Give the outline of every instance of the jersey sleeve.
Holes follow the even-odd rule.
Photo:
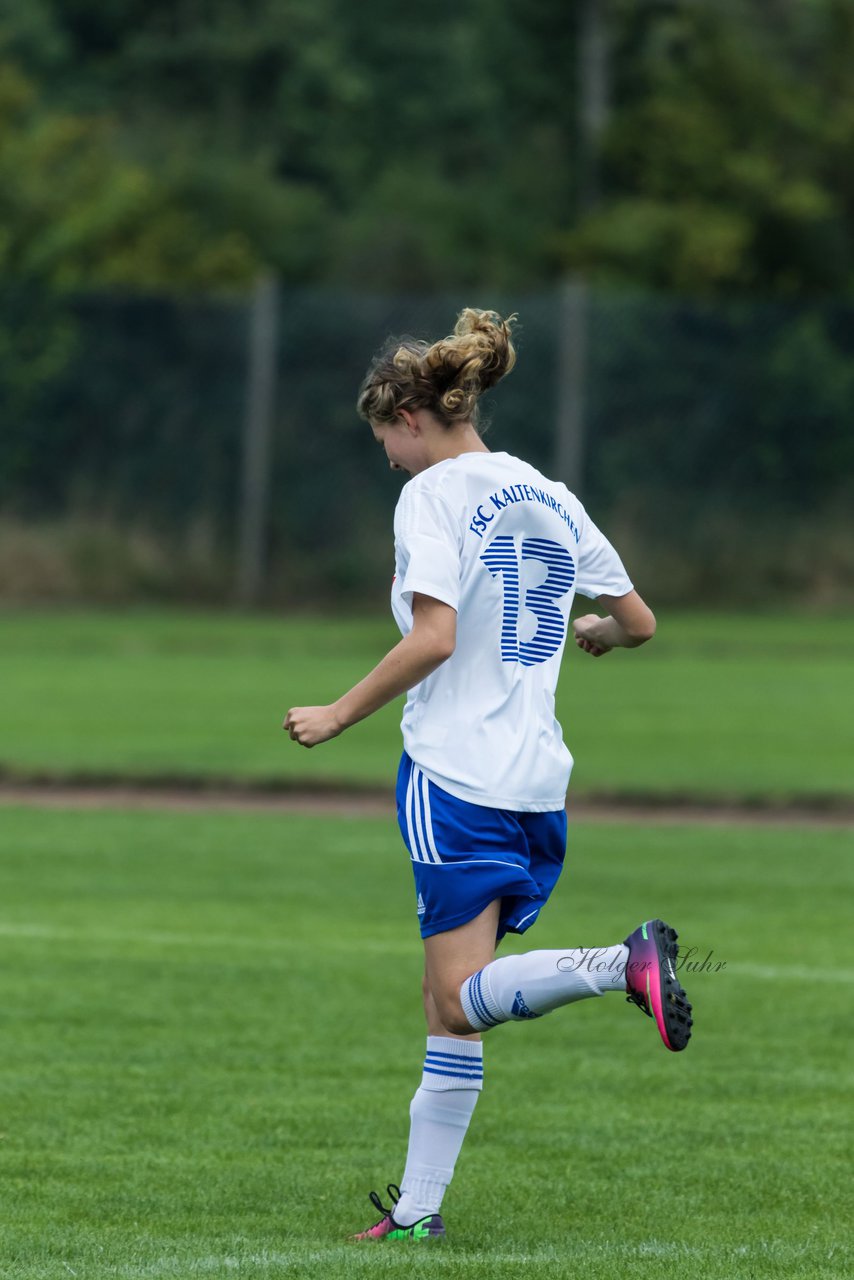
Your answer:
[[[586,597],[593,598],[603,594],[617,597],[625,595],[633,590],[633,585],[618,554],[605,536],[585,512],[583,528],[578,548],[578,571],[575,590]]]
[[[401,495],[395,515],[396,568],[401,596],[411,610],[413,594],[417,593],[429,596],[458,610],[460,597],[462,533],[459,520],[444,500],[437,495],[407,485]]]

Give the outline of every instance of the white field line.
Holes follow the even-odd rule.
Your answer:
[[[119,945],[125,944],[164,947],[170,946],[203,949],[211,948],[220,951],[237,948],[269,954],[305,951],[311,947],[312,941],[303,937],[267,939],[237,934],[200,934],[160,931],[131,930],[113,931],[84,929],[27,922],[0,922],[0,937],[63,942],[90,942],[96,944]],[[324,941],[323,951],[340,951],[351,953],[355,949],[364,952],[405,955],[417,953],[417,942],[411,944],[362,938],[353,940],[335,939]]]
[[[225,950],[237,947],[263,953],[287,952],[306,949],[310,944],[305,938],[262,939],[248,935],[232,934],[223,935],[141,930],[103,931],[51,925],[33,922],[0,922],[0,937],[63,942],[77,942],[116,945],[170,946]],[[716,978],[731,975],[768,981],[794,981],[854,984],[854,968],[818,969],[805,965],[767,965],[738,961],[725,963],[724,969],[712,972]],[[352,952],[355,947],[362,952],[404,955],[416,954],[418,944],[368,939],[349,940],[324,940],[323,950]],[[687,968],[681,975],[685,981],[694,980],[710,971],[701,969],[696,973]]]
[[[749,963],[735,962],[726,966],[725,972],[731,972],[740,976],[776,981],[783,980],[836,983],[854,983],[854,970],[848,969],[831,970],[814,968],[804,965],[789,965],[773,966]]]
[[[735,1263],[750,1259],[782,1263],[810,1259],[819,1264],[835,1260],[843,1266],[848,1251],[843,1247],[771,1241],[758,1241],[750,1244],[690,1245],[686,1243],[651,1240],[630,1245],[623,1243],[573,1241],[571,1257],[554,1246],[535,1250],[474,1250],[439,1247],[430,1252],[430,1270],[460,1274],[461,1268],[474,1265],[546,1265],[554,1269],[552,1274],[565,1275],[568,1263],[576,1275],[579,1264],[602,1259],[620,1259],[627,1262],[649,1258],[676,1261],[702,1259],[714,1262],[730,1259]],[[340,1245],[322,1249],[269,1251],[196,1257],[159,1257],[147,1262],[115,1266],[103,1265],[100,1274],[139,1280],[149,1277],[238,1272],[248,1267],[289,1271],[293,1268],[321,1265],[327,1267],[338,1264],[329,1274],[345,1274],[354,1260],[353,1245]],[[384,1251],[383,1271],[398,1269],[411,1274],[412,1262],[406,1250]]]

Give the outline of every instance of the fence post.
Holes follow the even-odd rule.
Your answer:
[[[577,491],[583,487],[583,470],[585,461],[586,385],[590,291],[581,274],[571,274],[562,282],[559,294],[557,408],[555,431],[554,468],[558,478]],[[608,117],[610,87],[609,0],[581,0],[578,12],[579,29],[578,58],[578,190],[577,213],[582,219],[598,206],[600,195],[600,145]]]
[[[247,392],[243,428],[242,480],[239,499],[238,522],[238,558],[236,592],[239,603],[247,607],[258,602],[264,581],[270,481],[270,449],[275,406],[277,318],[279,295],[277,281],[271,273],[258,277],[253,293],[250,310]]]
[[[587,321],[588,289],[580,276],[569,276],[560,285],[558,301],[559,312],[557,346],[557,399],[554,471],[556,477],[576,492],[582,488],[584,456],[585,402],[585,380],[587,357]]]

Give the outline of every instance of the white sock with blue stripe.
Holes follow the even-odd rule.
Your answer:
[[[449,1037],[428,1036],[422,1081],[413,1098],[410,1108],[411,1125],[407,1161],[401,1185],[401,1197],[393,1212],[395,1222],[402,1226],[409,1226],[420,1219],[439,1212],[444,1193],[448,1186],[482,1086],[482,1043]]]
[[[519,1021],[540,1016],[561,1006],[589,997],[602,995],[611,990],[626,991],[625,971],[629,948],[621,944],[613,947],[536,951],[499,958],[475,973],[461,985],[460,998],[465,1016],[474,1030],[483,1031],[507,1021]]]

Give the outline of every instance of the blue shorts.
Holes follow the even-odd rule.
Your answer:
[[[398,822],[412,861],[421,934],[423,938],[456,928],[476,917],[495,899],[501,899],[497,940],[508,932],[522,933],[533,924],[556,884],[565,860],[567,823],[566,810],[532,813],[485,807],[458,799],[430,781],[404,751],[400,764],[396,792]]]

